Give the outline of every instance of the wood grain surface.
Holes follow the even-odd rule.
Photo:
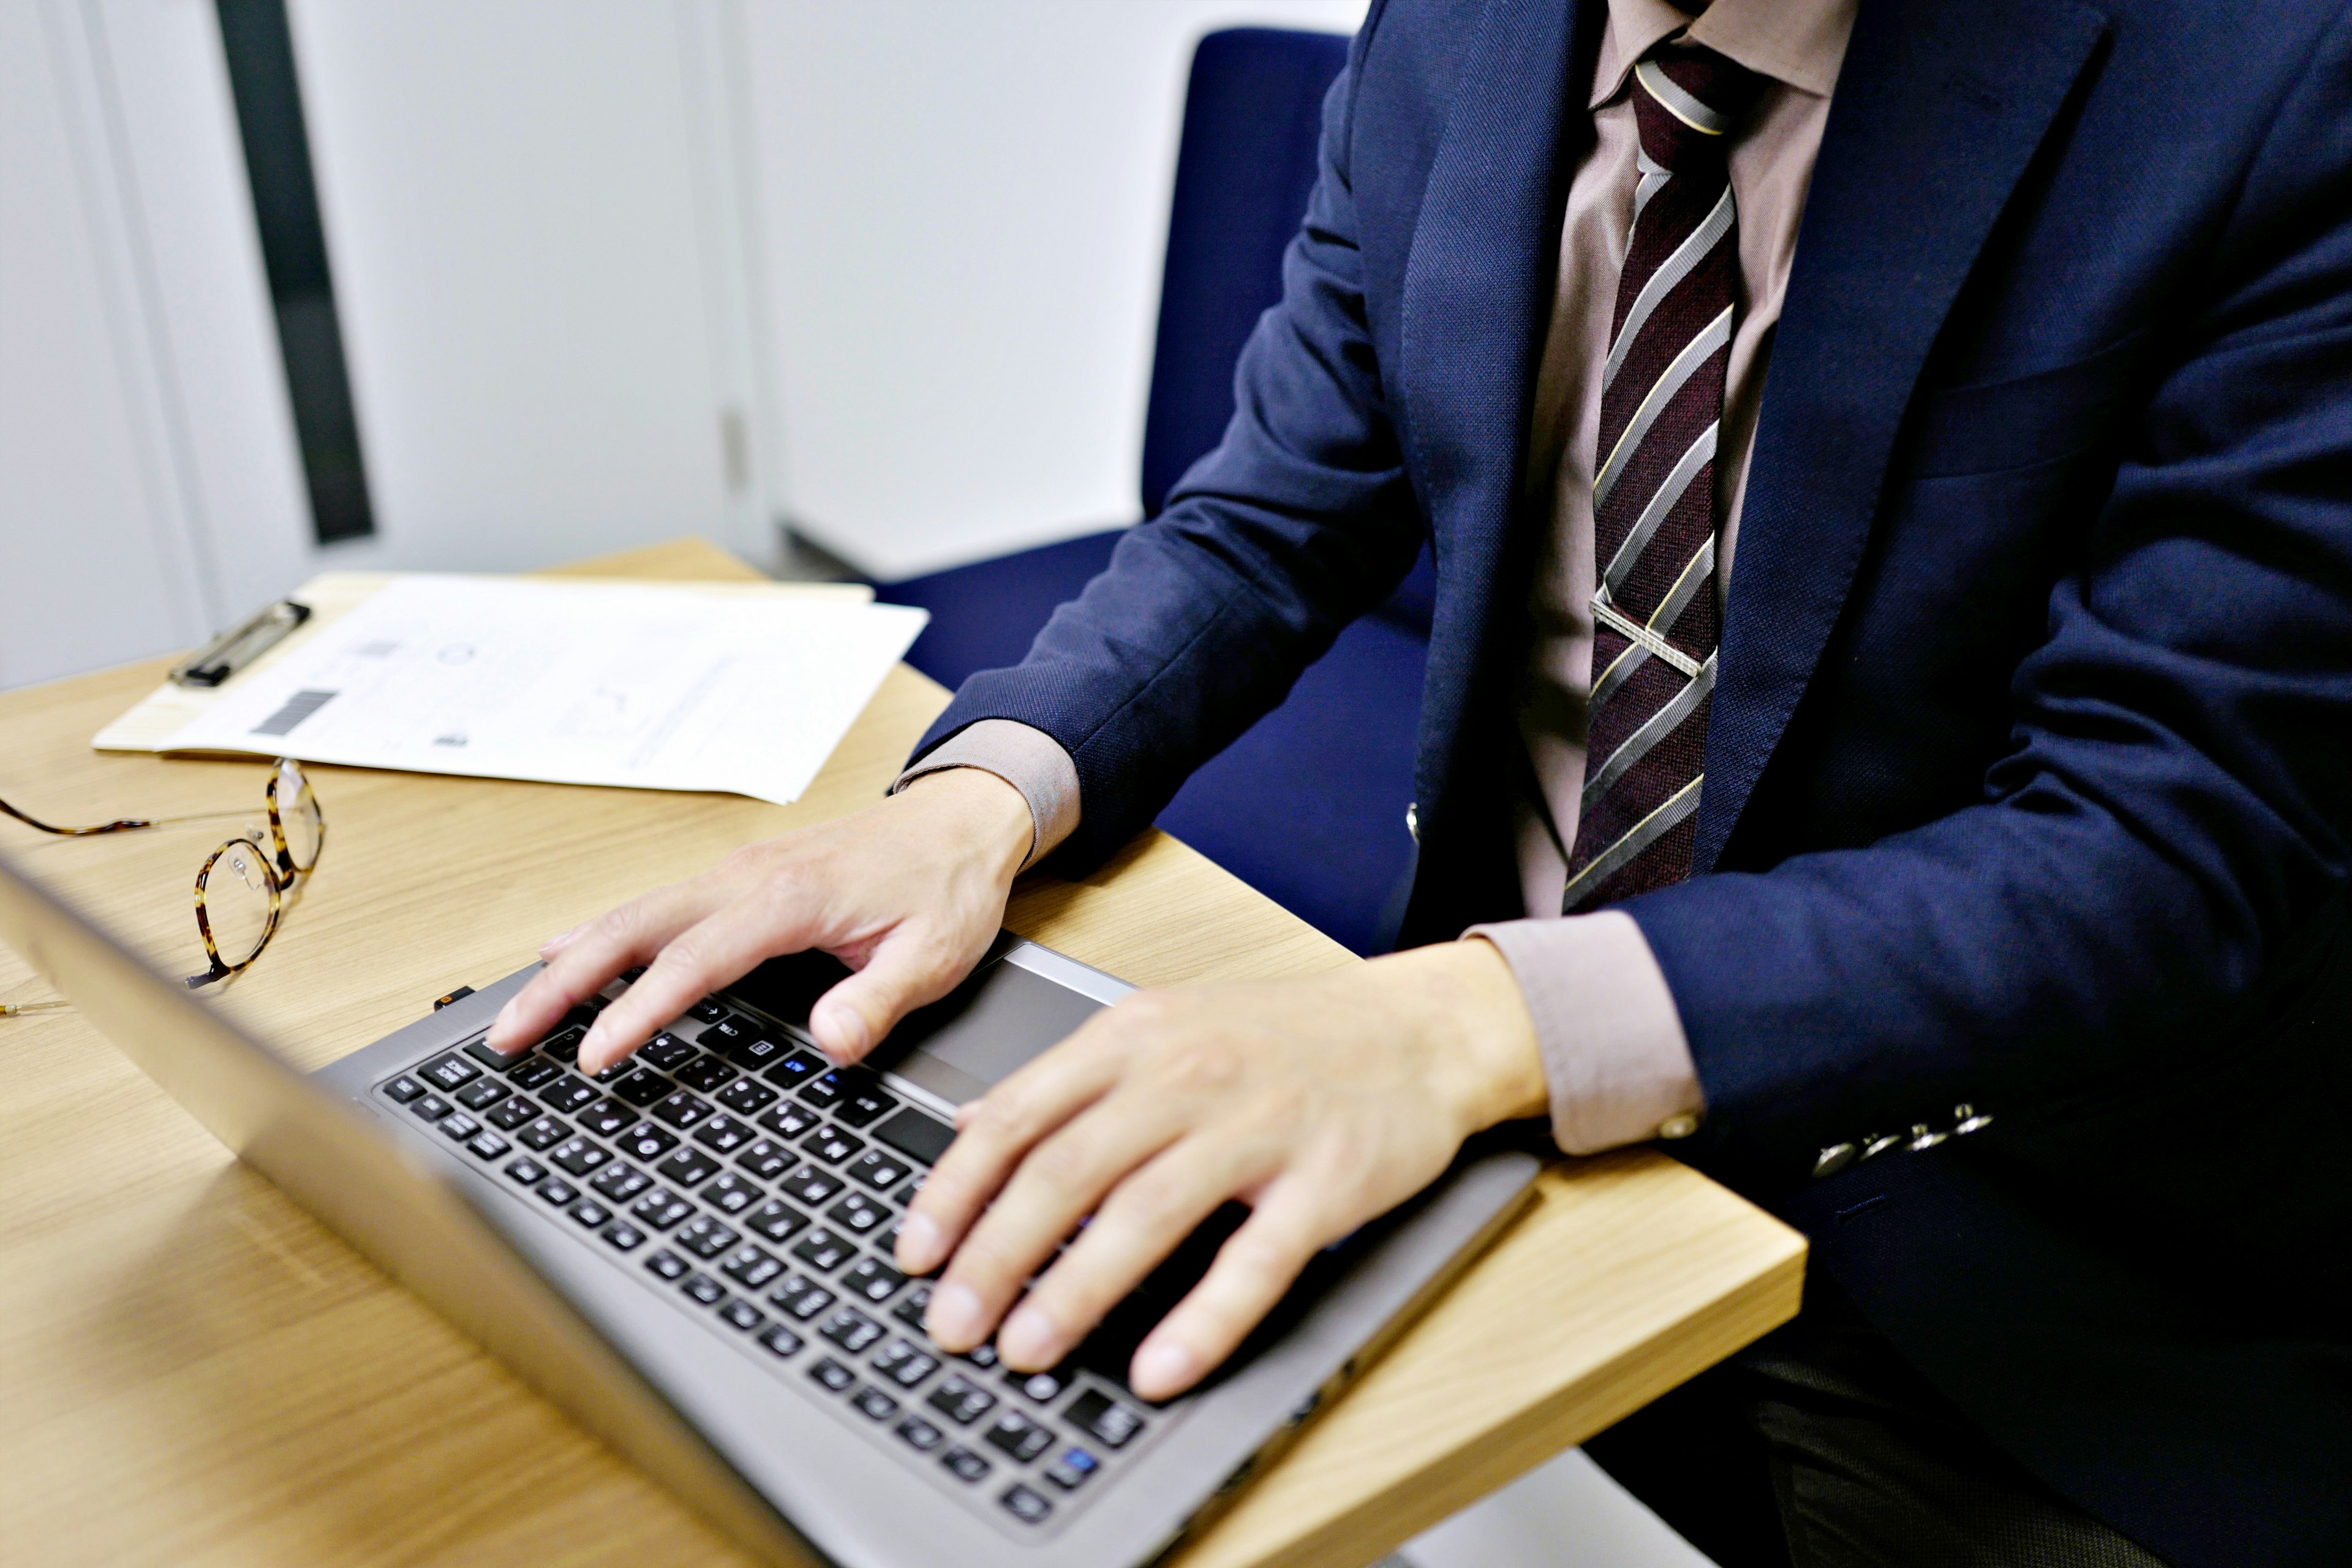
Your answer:
[[[0,1563],[257,1567],[418,1563],[711,1564],[742,1560],[679,1505],[584,1436],[226,1152],[69,1011],[0,1021]],[[1802,1237],[1674,1161],[1640,1149],[1550,1167],[1530,1212],[1178,1561],[1191,1568],[1290,1563],[1356,1568],[1792,1316],[1801,1289]],[[894,671],[803,801],[786,808],[734,798],[315,769],[330,830],[324,856],[264,958],[218,1002],[308,1068],[334,1059],[414,1019],[453,986],[487,984],[530,960],[537,942],[651,885],[693,874],[734,847],[874,802],[947,694],[905,667]],[[169,660],[155,660],[0,696],[0,797],[54,820],[217,809],[218,820],[96,840],[50,840],[0,819],[0,847],[164,963],[195,968],[189,885],[203,857],[259,807],[262,765],[94,753],[88,739],[152,687]],[[1170,837],[1150,832],[1084,883],[1024,878],[1008,920],[1013,929],[1129,980],[1153,986],[1312,972],[1356,962],[1349,953]],[[573,569],[673,581],[747,578],[749,567],[691,540]],[[0,948],[0,1002],[49,994],[15,955]]]

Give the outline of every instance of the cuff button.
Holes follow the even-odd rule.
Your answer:
[[[1690,1137],[1697,1131],[1698,1121],[1696,1117],[1688,1113],[1681,1113],[1669,1118],[1659,1125],[1656,1135],[1661,1140],[1679,1140]]]
[[[1816,1180],[1833,1175],[1852,1163],[1857,1151],[1853,1142],[1840,1142],[1821,1150],[1811,1172]]]

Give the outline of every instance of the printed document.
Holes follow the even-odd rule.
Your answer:
[[[419,575],[397,578],[283,659],[230,686],[204,715],[173,733],[159,750],[244,752],[360,766],[597,785],[738,794],[782,805],[796,800],[929,617],[923,610],[824,598],[730,597],[649,584]]]

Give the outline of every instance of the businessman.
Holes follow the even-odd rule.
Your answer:
[[[1399,952],[1334,977],[1138,995],[977,1102],[904,1226],[901,1261],[942,1272],[929,1326],[951,1349],[994,1338],[1013,1367],[1049,1366],[1199,1218],[1235,1196],[1253,1215],[1135,1357],[1137,1391],[1168,1396],[1213,1370],[1318,1248],[1430,1181],[1474,1130],[1540,1114],[1570,1153],[1654,1139],[1806,1229],[1816,1266],[1799,1321],[1596,1440],[1592,1452],[1720,1563],[2319,1564],[2352,1562],[2352,14],[2340,0],[1721,0],[1689,16],[1658,0],[1377,0],[1326,106],[1321,174],[1275,307],[1244,351],[1229,432],[1016,667],[967,681],[887,803],[772,843],[559,938],[499,1037],[530,1037],[627,964],[652,966],[583,1047],[583,1068],[619,1058],[688,1003],[772,954],[821,946],[856,967],[813,1018],[828,1051],[853,1059],[977,961],[1022,865],[1094,868],[1433,547],[1439,583],[1417,767],[1417,868]],[[1085,1215],[1081,1239],[1023,1290]]]

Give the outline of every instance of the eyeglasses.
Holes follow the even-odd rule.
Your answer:
[[[278,759],[265,787],[268,844],[257,828],[223,842],[203,863],[194,886],[195,921],[207,960],[205,972],[184,977],[188,988],[199,988],[243,972],[256,961],[277,930],[289,892],[315,867],[324,841],[323,815],[315,792],[298,762]],[[41,832],[66,837],[92,837],[197,821],[233,813],[208,813],[164,818],[127,818],[91,826],[59,826],[41,820],[0,799],[0,813]],[[0,1016],[67,1008],[69,1003],[0,1004]]]

